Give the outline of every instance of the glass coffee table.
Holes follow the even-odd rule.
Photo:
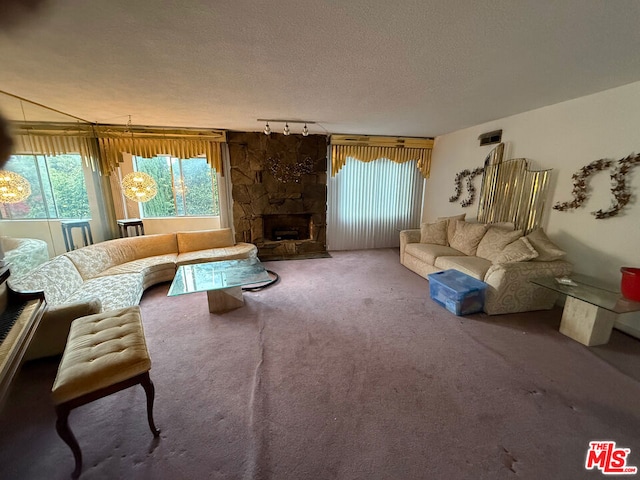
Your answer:
[[[579,274],[573,274],[568,277],[574,284],[565,284],[552,277],[539,278],[530,280],[534,284],[567,296],[560,326],[560,332],[587,346],[592,346],[606,344],[609,340],[613,326],[619,315],[627,314],[634,315],[634,312],[640,312],[640,302],[636,302],[626,299],[619,293],[611,291],[601,287],[597,279]]]
[[[208,296],[209,312],[214,313],[221,313],[238,308],[244,305],[242,286],[272,281],[268,272],[257,258],[244,259],[193,264],[179,266],[169,290],[168,296],[173,296],[206,291]]]

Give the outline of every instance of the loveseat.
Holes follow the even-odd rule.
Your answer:
[[[9,280],[12,289],[19,291],[44,291],[47,308],[25,358],[32,359],[60,354],[64,349],[71,322],[82,316],[133,306],[139,303],[144,290],[155,284],[172,280],[179,265],[195,263],[256,257],[257,246],[247,243],[235,243],[231,229],[223,229],[181,232],[114,239],[88,246],[59,255],[35,268],[26,275]]]
[[[485,294],[484,312],[491,315],[550,309],[557,299],[557,294],[528,282],[534,278],[548,276],[559,277],[569,275],[572,271],[572,264],[564,260],[565,253],[547,237],[543,229],[539,228],[524,236],[510,224],[486,224],[466,222],[463,214],[452,217],[442,217],[431,223],[422,223],[421,228],[400,231],[400,263],[426,279],[429,273],[450,269],[455,269],[484,282],[488,285]]]

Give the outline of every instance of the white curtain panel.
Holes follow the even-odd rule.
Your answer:
[[[399,230],[410,228],[419,228],[424,185],[424,180],[414,161],[396,163],[384,158],[366,163],[348,157],[346,164],[335,177],[329,177],[328,186],[327,250],[348,250],[393,247],[399,247]]]

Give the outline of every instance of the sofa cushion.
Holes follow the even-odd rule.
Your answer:
[[[83,280],[75,265],[65,255],[55,257],[37,267],[28,274],[17,279],[9,279],[10,287],[17,291],[44,291],[45,298],[49,306],[53,306],[65,303],[70,293],[82,286]]]
[[[123,256],[129,261],[163,255],[178,254],[177,237],[175,233],[169,233],[167,234],[159,234],[136,236],[113,240],[107,243],[116,247],[123,251]]]
[[[139,304],[143,291],[143,276],[139,273],[129,273],[93,278],[84,282],[81,287],[73,292],[67,299],[69,303],[83,300],[88,297],[98,297],[102,303],[102,311],[112,310],[137,305]]]
[[[522,262],[534,259],[538,256],[538,253],[531,244],[525,237],[522,237],[508,245],[497,255],[492,258],[492,263],[494,264],[518,262]]]
[[[441,256],[436,259],[435,266],[443,270],[454,269],[471,276],[479,280],[483,280],[486,273],[492,265],[491,261],[475,256]]]
[[[467,213],[463,213],[458,215],[446,217],[438,217],[436,221],[447,221],[447,244],[451,247],[451,241],[455,233],[456,226],[456,222],[460,220],[465,220],[466,214]]]
[[[526,236],[533,247],[538,252],[538,256],[533,260],[538,261],[553,261],[558,260],[564,257],[566,253],[554,244],[547,236],[542,228],[538,228]]]
[[[447,221],[442,220],[434,223],[421,223],[421,232],[420,243],[434,244],[439,245],[448,245],[447,236]]]
[[[168,269],[173,269],[175,273],[177,256],[176,252],[171,254],[160,255],[142,258],[114,266],[100,273],[100,276],[104,276],[128,273],[141,273],[145,275],[161,270]]]
[[[479,243],[485,234],[487,228],[487,224],[465,222],[465,221],[458,220],[456,223],[455,233],[450,244],[451,247],[462,252],[467,255],[474,256],[476,252]]]
[[[257,252],[257,247],[252,244],[240,242],[236,245],[227,247],[201,250],[190,252],[180,253],[176,260],[176,266],[198,263],[219,261],[226,260],[241,259],[255,257]]]
[[[434,266],[436,258],[440,256],[457,256],[455,255],[464,256],[462,252],[458,251],[451,247],[447,246],[431,244],[413,243],[405,245],[405,254],[413,256],[420,260],[425,262]]]
[[[522,236],[522,230],[511,230],[496,226],[490,225],[478,245],[477,250],[475,255],[482,258],[492,261],[495,257],[499,255],[505,247]]]
[[[105,270],[119,264],[131,260],[115,245],[110,247],[108,243],[115,242],[114,240],[91,245],[68,252],[64,256],[68,257],[74,264],[84,280],[95,277]]]
[[[232,231],[228,227],[224,229],[178,232],[176,234],[178,249],[179,253],[191,252],[201,250],[214,249],[212,248],[234,246],[234,241]]]
[[[85,280],[99,276],[105,271],[115,266],[146,257],[173,253],[177,255],[177,243],[175,234],[157,234],[109,240],[65,253],[74,263]]]

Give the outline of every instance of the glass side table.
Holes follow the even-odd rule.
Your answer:
[[[614,292],[598,286],[599,281],[595,278],[573,273],[569,278],[573,281],[574,285],[562,284],[553,277],[546,277],[529,280],[534,284],[567,296],[560,326],[560,332],[569,337],[587,346],[592,346],[606,344],[609,340],[613,326],[619,315],[626,314],[634,315],[640,313],[640,302],[634,302],[623,297],[620,293]]]

